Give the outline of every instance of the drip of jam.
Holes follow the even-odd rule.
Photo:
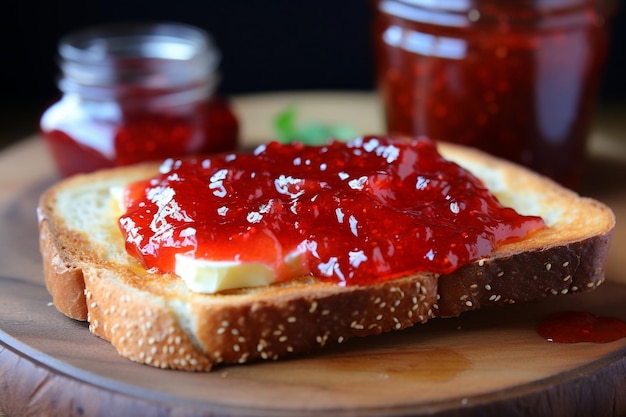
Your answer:
[[[261,262],[277,271],[278,280],[293,278],[294,270],[346,285],[367,284],[422,271],[448,273],[467,263],[490,255],[500,243],[521,238],[545,225],[541,218],[522,215],[501,205],[476,177],[456,164],[446,160],[438,153],[434,142],[426,139],[408,140],[366,136],[347,143],[333,142],[321,147],[272,143],[258,147],[253,153],[230,153],[205,158],[170,159],[161,166],[160,174],[152,179],[130,185],[125,194],[126,213],[119,219],[129,253],[138,258],[146,268],[174,272],[176,254],[215,261]]]
[[[626,322],[618,318],[602,316],[586,312],[571,311],[557,312],[541,323],[537,329],[538,334],[550,342],[563,343],[580,343],[584,342],[597,343],[608,343],[626,337]]]

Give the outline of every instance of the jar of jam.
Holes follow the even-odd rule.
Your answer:
[[[206,33],[197,28],[181,24],[158,23],[152,24],[128,24],[107,25],[89,28],[70,34],[60,40],[59,47],[61,75],[58,85],[63,94],[60,99],[43,113],[40,123],[40,128],[62,175],[66,176],[103,168],[190,154],[219,152],[236,149],[238,141],[238,121],[227,102],[215,93],[218,82],[219,53]]]
[[[608,0],[535,0],[513,1],[488,0],[376,0],[373,31],[379,91],[384,105],[387,128],[392,133],[419,135],[476,147],[532,168],[570,187],[576,186],[582,174],[586,148],[598,86],[607,49],[607,16],[612,7]]]

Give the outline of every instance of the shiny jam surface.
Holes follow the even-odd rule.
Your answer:
[[[560,2],[473,1],[463,3],[458,10],[446,10],[446,2],[387,0],[377,0],[374,30],[379,89],[384,103],[388,131],[393,134],[418,135],[470,145],[530,167],[568,186],[575,186],[583,169],[585,142],[590,129],[595,96],[606,51],[607,39],[604,15],[598,10],[601,2],[564,0]]]
[[[126,165],[142,161],[161,160],[170,157],[228,151],[237,148],[239,123],[225,100],[216,98],[194,102],[183,109],[168,109],[152,110],[147,106],[139,106],[127,108],[122,105],[113,107],[109,107],[104,104],[88,106],[69,100],[62,100],[52,106],[42,120],[42,132],[60,171],[64,177],[83,172],[88,172],[103,168]]]
[[[626,337],[626,322],[618,318],[602,316],[586,312],[572,311],[565,311],[556,313],[541,323],[537,328],[537,332],[548,341],[559,343],[580,343],[584,342],[599,343],[608,343]]]
[[[174,271],[176,253],[191,255],[198,259],[264,263],[276,271],[279,280],[292,279],[293,267],[286,266],[289,260],[298,259],[299,271],[345,285],[366,284],[395,278],[419,271],[448,273],[468,262],[487,256],[502,242],[523,237],[545,225],[541,218],[520,215],[510,208],[504,208],[472,174],[440,156],[433,141],[425,139],[393,139],[385,137],[364,137],[345,143],[335,141],[321,147],[272,143],[258,147],[253,153],[230,153],[205,158],[169,159],[155,178],[127,186],[125,194],[126,213],[120,218],[120,227],[126,238],[127,251],[139,259],[147,269]]]

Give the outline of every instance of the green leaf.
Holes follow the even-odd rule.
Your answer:
[[[358,135],[357,131],[351,127],[346,125],[333,125],[326,123],[318,123],[310,122],[302,125],[298,125],[297,118],[297,109],[293,106],[289,106],[274,118],[274,129],[278,140],[283,143],[291,143],[295,141],[301,142],[307,145],[319,146],[328,143],[328,139],[347,140],[352,139]]]

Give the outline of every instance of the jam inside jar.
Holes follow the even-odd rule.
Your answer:
[[[63,95],[42,114],[40,128],[62,175],[66,176],[108,167],[193,154],[219,152],[236,149],[238,142],[238,120],[226,100],[215,93],[218,82],[217,69],[219,54],[208,35],[195,27],[179,24],[117,24],[89,28],[66,36],[59,43],[60,66],[62,74],[58,85]]]
[[[517,1],[483,0],[443,0],[435,2],[427,0],[375,0],[374,45],[377,64],[377,80],[389,132],[416,135],[478,147],[488,152],[527,166],[570,187],[577,186],[583,171],[586,143],[592,120],[595,98],[607,48],[606,20],[612,5],[607,0],[539,0]]]

